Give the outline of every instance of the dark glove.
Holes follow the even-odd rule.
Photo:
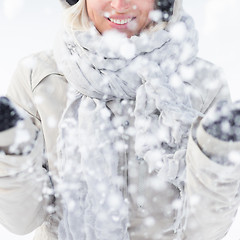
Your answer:
[[[208,133],[217,138],[224,141],[240,141],[240,103],[239,101],[232,104],[224,102],[220,102],[214,109],[207,114],[203,120],[202,125],[203,123],[203,127]]]
[[[11,103],[9,99],[5,97],[0,97],[0,132],[7,130],[15,126],[16,126],[17,122],[22,119],[14,107]]]

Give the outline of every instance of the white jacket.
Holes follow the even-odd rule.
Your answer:
[[[57,157],[56,145],[58,134],[58,124],[66,104],[68,83],[57,67],[51,53],[43,52],[24,59],[20,63],[14,75],[10,86],[7,95],[14,103],[24,109],[31,121],[26,123],[28,117],[26,117],[24,129],[26,128],[31,137],[23,144],[33,143],[31,151],[27,154],[11,155],[7,153],[16,136],[16,127],[0,133],[0,144],[2,151],[0,155],[0,222],[13,233],[20,234],[26,234],[38,228],[34,240],[57,240],[57,229],[61,216],[60,196],[54,196],[54,187],[58,184],[53,176],[59,175],[56,167]],[[199,240],[197,239],[212,240],[221,239],[226,233],[232,222],[238,206],[239,200],[238,190],[240,177],[239,170],[239,165],[233,166],[222,166],[211,160],[212,157],[218,156],[221,149],[226,149],[226,153],[233,149],[240,149],[240,143],[224,143],[210,136],[199,126],[200,118],[192,128],[187,151],[186,162],[186,179],[184,187],[187,195],[186,209],[188,213],[185,224],[185,230],[181,235],[181,239]],[[128,195],[130,204],[130,224],[129,231],[131,240],[155,239],[172,240],[177,236],[171,229],[176,217],[176,212],[172,205],[177,205],[180,192],[173,184],[166,183],[163,188],[156,191],[147,187],[147,181],[154,180],[154,176],[148,174],[146,165],[142,176],[147,205],[144,213],[140,211],[136,203],[136,197],[133,193]],[[228,90],[222,81],[219,71],[210,63],[197,59],[192,66],[195,70],[194,76],[190,79],[186,79],[185,83],[191,90],[191,101],[194,108],[205,114],[216,101],[229,98]],[[117,116],[117,103],[111,102],[108,107]],[[136,170],[139,166],[130,166],[128,171]],[[128,181],[134,183],[140,176],[136,176]],[[56,212],[52,211],[54,203]],[[151,220],[154,215],[155,223]]]

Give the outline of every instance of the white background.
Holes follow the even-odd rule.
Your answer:
[[[9,81],[19,59],[32,53],[52,48],[55,36],[61,24],[61,20],[62,8],[58,0],[1,0],[0,5],[0,94],[4,94],[9,83]],[[239,66],[240,46],[239,48],[240,36],[239,30],[240,16],[240,0],[184,0],[184,7],[194,18],[196,26],[199,31],[199,56],[204,58],[223,68],[227,79],[228,79],[233,100],[240,99],[240,94],[238,90],[240,86]],[[0,226],[0,240],[31,240],[33,237],[33,233],[26,236],[15,236]],[[237,217],[228,235],[224,240],[240,240],[240,216]]]

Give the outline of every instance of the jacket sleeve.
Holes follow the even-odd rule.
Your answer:
[[[207,133],[201,125],[201,117],[193,124],[189,139],[186,158],[186,195],[187,199],[186,228],[184,234],[185,239],[197,240],[204,239],[213,240],[222,239],[228,231],[233,221],[239,205],[240,199],[239,193],[240,179],[240,161],[231,161],[231,160],[240,158],[240,142],[226,142],[218,140]],[[206,111],[217,102],[221,100],[229,100],[227,87],[223,86],[220,90],[217,95],[204,109]]]
[[[187,214],[186,239],[207,239],[211,240],[222,239],[229,229],[234,219],[240,200],[239,192],[240,174],[240,162],[232,162],[228,164],[221,164],[211,159],[219,159],[223,157],[223,151],[231,153],[239,158],[240,148],[240,142],[229,143],[221,141],[207,134],[201,126],[201,122],[199,120],[193,127],[192,133],[189,139],[187,155],[186,159],[187,163],[186,190],[188,206]],[[213,154],[208,155],[203,149],[203,144],[208,146],[211,150]],[[225,155],[227,158],[232,157],[230,156]]]
[[[44,141],[41,129],[41,124],[40,120],[37,116],[37,111],[34,105],[31,88],[31,63],[21,62],[14,75],[8,91],[7,96],[24,112],[25,116],[24,122],[25,126],[23,129],[22,135],[18,133],[17,127],[8,130],[0,133],[0,223],[13,233],[23,235],[32,231],[43,223],[47,215],[46,210],[46,206],[49,200],[43,193],[44,189],[51,186],[49,178],[46,169],[42,167],[44,160]],[[22,139],[23,143],[21,147],[31,146],[27,153],[10,153],[9,149],[12,147],[16,137]]]

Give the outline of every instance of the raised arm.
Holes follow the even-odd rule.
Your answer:
[[[20,64],[15,73],[7,95],[9,99],[5,98],[1,98],[0,108],[3,114],[1,114],[0,123],[1,128],[0,133],[0,223],[13,233],[23,235],[32,231],[42,224],[46,218],[47,214],[46,207],[48,203],[51,199],[43,194],[44,190],[52,186],[46,170],[43,166],[45,160],[44,155],[44,142],[41,127],[41,122],[36,116],[37,111],[34,106],[33,100],[31,96],[31,85],[30,87],[31,77],[30,70]]]
[[[187,167],[186,190],[188,202],[187,222],[185,235],[186,239],[195,239],[193,240],[207,239],[211,240],[222,239],[229,229],[233,221],[240,202],[239,190],[240,180],[240,156],[239,125],[240,111],[239,104],[232,105],[225,103],[223,106],[222,103],[206,114],[202,121],[200,118],[193,127],[188,146],[187,159]]]

